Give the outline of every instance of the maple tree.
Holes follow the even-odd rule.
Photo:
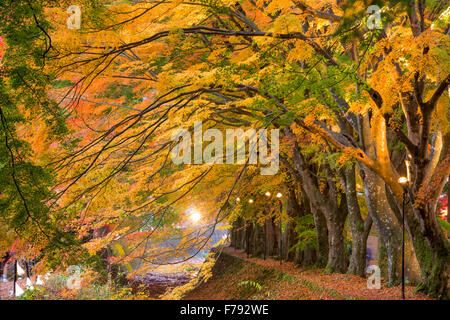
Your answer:
[[[26,137],[27,132],[34,127],[30,126],[37,119],[46,126],[46,135],[54,138],[61,137],[66,130],[61,110],[46,94],[51,78],[44,71],[47,39],[40,38],[47,27],[42,9],[25,2],[15,4],[13,11],[10,4],[2,4],[1,14],[3,21],[0,32],[2,36],[1,47],[1,72],[0,87],[1,105],[0,109],[1,127],[1,186],[2,252],[14,246],[18,257],[23,256],[34,257],[40,254],[41,250],[46,250],[48,254],[69,247],[74,244],[70,235],[60,229],[46,202],[52,195],[50,188],[53,181],[52,172],[44,167],[44,163],[35,160],[33,146]],[[17,28],[17,21],[21,21],[20,28]]]

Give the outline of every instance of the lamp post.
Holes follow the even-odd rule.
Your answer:
[[[410,180],[410,161],[406,158],[405,162],[407,174],[407,177],[400,177],[398,181],[402,186],[403,187],[402,204],[402,277],[402,299],[405,299],[405,209],[407,190],[407,185],[409,184]],[[410,155],[408,155],[409,160],[410,159]]]
[[[246,241],[247,243],[246,247],[247,255],[247,259],[249,259],[250,249],[250,226],[249,222],[246,226]]]
[[[402,295],[402,299],[405,299],[405,205],[406,193],[407,191],[405,187],[408,182],[408,178],[404,177],[400,177],[398,181],[403,187],[402,211],[402,271],[401,275]]]
[[[264,225],[264,260],[266,260],[267,250],[267,224],[265,220]]]
[[[267,250],[267,218],[264,222],[264,260],[266,260]],[[271,194],[268,190],[265,194],[268,198],[272,195]]]
[[[13,287],[13,297],[16,297],[16,284],[18,279],[17,278],[17,261],[15,258],[14,263],[14,270]]]
[[[247,237],[246,235],[247,241],[247,259],[249,258],[250,252],[250,226],[249,223],[247,227],[246,225],[246,229],[247,231],[246,233]],[[249,199],[248,202],[249,204],[253,204],[254,202],[254,200],[253,199]]]
[[[238,239],[237,237],[238,233],[237,231],[233,231],[235,232],[236,244],[234,248],[234,251],[238,250],[237,249],[238,243]],[[240,202],[240,198],[238,196],[236,199],[237,204],[238,203]],[[238,227],[239,229],[239,226]]]
[[[282,263],[282,257],[283,259],[282,251],[283,247],[282,238],[282,204],[281,200],[279,200],[280,206],[280,266]],[[277,198],[280,199],[281,199],[282,195],[279,191],[276,195]]]

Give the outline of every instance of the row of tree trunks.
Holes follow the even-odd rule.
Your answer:
[[[279,226],[275,223],[273,218],[266,219],[265,223],[261,226],[256,223],[245,221],[241,218],[239,218],[234,222],[231,234],[231,246],[236,249],[245,251],[250,255],[261,257],[268,256],[279,256],[280,238],[280,231]]]
[[[320,210],[325,217],[328,233],[328,247],[327,270],[330,272],[337,272],[344,273],[346,270],[346,256],[343,233],[346,218],[348,211],[345,205],[339,205],[338,197],[340,196],[336,191],[336,187],[334,183],[331,179],[327,179],[327,185],[325,190],[321,190],[317,178],[312,175],[312,171],[296,143],[293,152],[293,162],[298,174],[296,176],[298,183],[302,183],[303,188],[314,210]],[[292,134],[291,130],[285,130],[286,134]],[[341,204],[346,201],[341,200]]]
[[[263,245],[265,256],[280,256],[280,245],[282,245],[281,259],[294,261],[300,264],[309,264],[313,261],[320,267],[325,267],[332,272],[347,272],[364,277],[365,270],[367,238],[373,223],[380,235],[386,254],[386,267],[384,271],[390,285],[398,284],[401,271],[401,215],[398,205],[398,194],[392,193],[381,176],[358,163],[363,183],[364,192],[369,213],[366,219],[362,219],[356,191],[355,165],[344,167],[341,171],[331,172],[323,177],[326,181],[326,188],[319,188],[318,178],[312,173],[314,168],[310,166],[301,153],[299,147],[295,146],[293,150],[291,173],[303,198],[297,199],[295,188],[288,192],[287,213],[290,218],[284,227],[284,231],[280,238],[279,223],[269,218],[262,227],[254,225],[240,226],[241,231],[247,235],[234,235],[233,247],[244,249],[250,254],[261,255],[261,250],[256,250]],[[410,206],[406,209],[407,231],[405,247],[406,255],[406,272],[409,283],[418,283],[422,269],[422,279],[428,279],[427,286],[432,287],[442,283],[448,276],[448,248],[441,244],[446,241],[437,241],[433,244],[431,240],[439,236],[424,235],[414,214],[424,216],[428,214]],[[317,237],[317,249],[291,250],[298,240],[295,231],[295,218],[300,217],[310,212],[314,218]],[[349,227],[352,234],[352,249],[349,264],[347,264],[343,233],[347,215],[349,219]],[[363,128],[364,149],[367,154],[376,158],[376,151],[371,141],[370,128]],[[341,179],[345,193],[338,192],[333,179],[336,173]],[[283,130],[285,134],[291,134],[289,129]],[[437,267],[432,265],[437,260]],[[369,122],[363,120],[363,125]],[[262,244],[261,239],[265,239]]]

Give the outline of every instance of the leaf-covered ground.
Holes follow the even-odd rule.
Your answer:
[[[280,266],[280,262],[272,259],[248,258],[244,252],[225,247],[213,271],[213,277],[185,296],[185,299],[239,299],[314,300],[320,299],[329,300],[356,299],[373,300],[388,300],[401,298],[401,287],[386,287],[383,282],[381,290],[367,289],[367,283],[365,279],[353,275],[339,274],[325,274],[321,269],[302,269],[290,262],[283,262]],[[414,294],[414,287],[406,286],[406,299],[426,300],[431,298],[419,293]]]
[[[12,299],[11,298],[13,297],[9,294],[12,292],[13,288],[13,282],[11,281],[7,281],[9,282],[0,282],[0,300]],[[19,285],[23,288],[25,287],[26,281],[24,280],[19,280]]]
[[[320,269],[303,269],[290,262],[284,262],[280,265],[279,261],[273,259],[247,258],[244,252],[230,248],[224,248],[213,270],[212,278],[187,294],[184,298],[195,300],[211,299],[216,300],[245,299],[303,300],[341,300],[364,299],[373,300],[390,299],[401,299],[401,287],[386,287],[382,280],[382,288],[378,290],[367,289],[366,279],[352,275],[342,274],[326,274]],[[419,293],[414,294],[414,287],[406,286],[406,299],[427,300],[431,298]],[[10,299],[9,293],[12,288],[12,282],[1,282],[0,287],[0,299]],[[20,285],[26,285],[22,279]]]

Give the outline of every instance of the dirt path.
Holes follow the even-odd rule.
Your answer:
[[[13,282],[11,281],[7,281],[9,282],[0,282],[0,300],[8,300],[12,298],[12,296],[10,296],[10,293],[13,289]],[[24,288],[26,283],[26,280],[22,279],[18,281],[18,282],[21,287]]]
[[[186,299],[277,299],[281,300],[290,299],[300,299],[304,300],[327,299],[397,300],[401,298],[401,286],[387,288],[382,281],[382,289],[367,289],[367,280],[353,275],[341,274],[325,274],[321,269],[303,269],[290,262],[280,262],[272,259],[248,258],[245,252],[228,247],[223,249],[223,258],[218,262],[224,266],[219,266],[209,283],[203,284],[191,293],[187,295]],[[256,290],[246,295],[242,293],[242,283],[249,280],[261,284],[262,288]],[[430,298],[422,294],[414,294],[414,287],[406,286],[406,298],[416,300],[426,300]],[[243,261],[244,263],[238,266],[226,261],[231,260],[225,256],[231,256],[235,260]]]

